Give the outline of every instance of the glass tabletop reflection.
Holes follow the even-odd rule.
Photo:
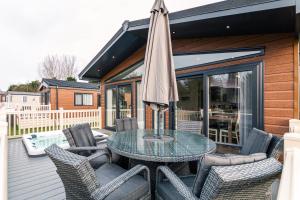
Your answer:
[[[183,162],[197,160],[203,155],[207,153],[214,152],[216,149],[216,145],[213,141],[202,135],[189,132],[173,130],[164,130],[163,132],[164,136],[167,136],[172,139],[165,140],[153,139],[145,139],[146,137],[154,134],[156,130],[138,130],[134,131],[129,131],[113,133],[113,135],[107,139],[107,144],[109,149],[114,152],[123,156],[135,159],[147,161],[160,162]]]

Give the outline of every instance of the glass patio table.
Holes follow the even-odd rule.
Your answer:
[[[108,147],[111,151],[120,155],[126,157],[137,160],[156,162],[164,163],[181,162],[185,162],[199,160],[199,158],[205,154],[213,152],[216,150],[216,145],[213,141],[202,135],[183,131],[173,130],[163,130],[163,135],[168,137],[165,139],[146,139],[146,137],[154,134],[158,130],[136,130],[134,131],[129,131],[113,133],[112,137],[109,137],[107,143]]]

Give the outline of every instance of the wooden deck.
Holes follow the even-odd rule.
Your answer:
[[[26,151],[21,139],[16,139],[12,140],[9,140],[8,147],[8,199],[11,200],[26,200],[24,199],[37,200],[51,199],[60,200],[65,199],[64,187],[58,175],[57,175],[55,166],[47,156],[33,158],[29,158]]]

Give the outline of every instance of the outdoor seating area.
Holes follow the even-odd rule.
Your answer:
[[[283,151],[283,140],[263,131],[253,129],[247,144],[241,149],[240,154],[221,154],[216,151],[216,144],[211,140],[203,136],[193,133],[178,131],[169,131],[165,130],[163,134],[173,139],[168,141],[161,139],[150,140],[144,136],[152,135],[154,131],[131,129],[132,124],[136,124],[136,119],[125,118],[116,120],[120,130],[123,123],[123,131],[116,132],[105,142],[101,141],[98,146],[95,138],[92,134],[88,124],[80,124],[63,131],[67,137],[71,147],[66,151],[56,145],[52,145],[45,150],[57,168],[57,172],[61,179],[65,189],[67,199],[167,199],[224,199],[276,199],[280,175],[282,170],[282,165],[278,160]],[[196,161],[198,168],[196,174],[189,171],[189,161]],[[111,158],[112,154],[117,154],[128,162],[125,166],[117,160]],[[89,142],[80,146],[78,142]]]
[[[115,34],[78,74],[78,78],[89,83],[78,82],[71,77],[67,80],[58,80],[54,77],[43,79],[39,89],[43,94],[43,101],[52,105],[9,110],[0,108],[0,200],[64,200],[257,200],[300,200],[300,115],[300,2],[293,0],[225,0],[169,13],[165,0],[154,0],[148,17],[132,21],[126,20]]]

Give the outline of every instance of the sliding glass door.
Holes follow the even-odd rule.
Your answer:
[[[184,77],[177,77],[177,81],[179,100],[174,107],[174,113],[171,108],[170,116],[171,120],[170,127],[179,130],[188,131],[205,135],[216,142],[221,143],[240,146],[244,144],[252,128],[255,127],[263,129],[263,71],[261,62],[211,70],[191,74],[194,76],[183,75]]]
[[[117,88],[110,88],[106,90],[106,110],[105,108],[106,116],[106,127],[113,127],[115,126],[115,122],[117,111]]]
[[[105,123],[107,128],[114,128],[115,126],[115,119],[129,118],[132,117],[132,89],[131,85],[123,85],[119,86],[115,86],[106,89],[106,111],[105,109],[106,114],[106,118]]]
[[[240,144],[240,135],[245,135],[250,132],[253,126],[252,120],[253,116],[253,76],[252,71],[245,71],[243,72],[238,72],[221,74],[208,76],[209,82],[209,101],[208,105],[209,119],[209,132],[208,130],[209,137],[220,143]]]
[[[139,129],[144,129],[145,127],[145,106],[142,100],[142,88],[143,90],[141,82],[137,82],[136,85],[136,98],[137,120]]]
[[[120,119],[127,118],[131,118],[132,116],[132,89],[131,85],[126,85],[124,86],[119,86],[118,89],[118,116],[116,116]]]
[[[201,134],[203,131],[203,77],[195,77],[193,78],[186,78],[177,80],[177,84],[179,97],[179,101],[177,102],[175,110],[176,114],[176,122],[175,122],[177,130],[192,131]]]

